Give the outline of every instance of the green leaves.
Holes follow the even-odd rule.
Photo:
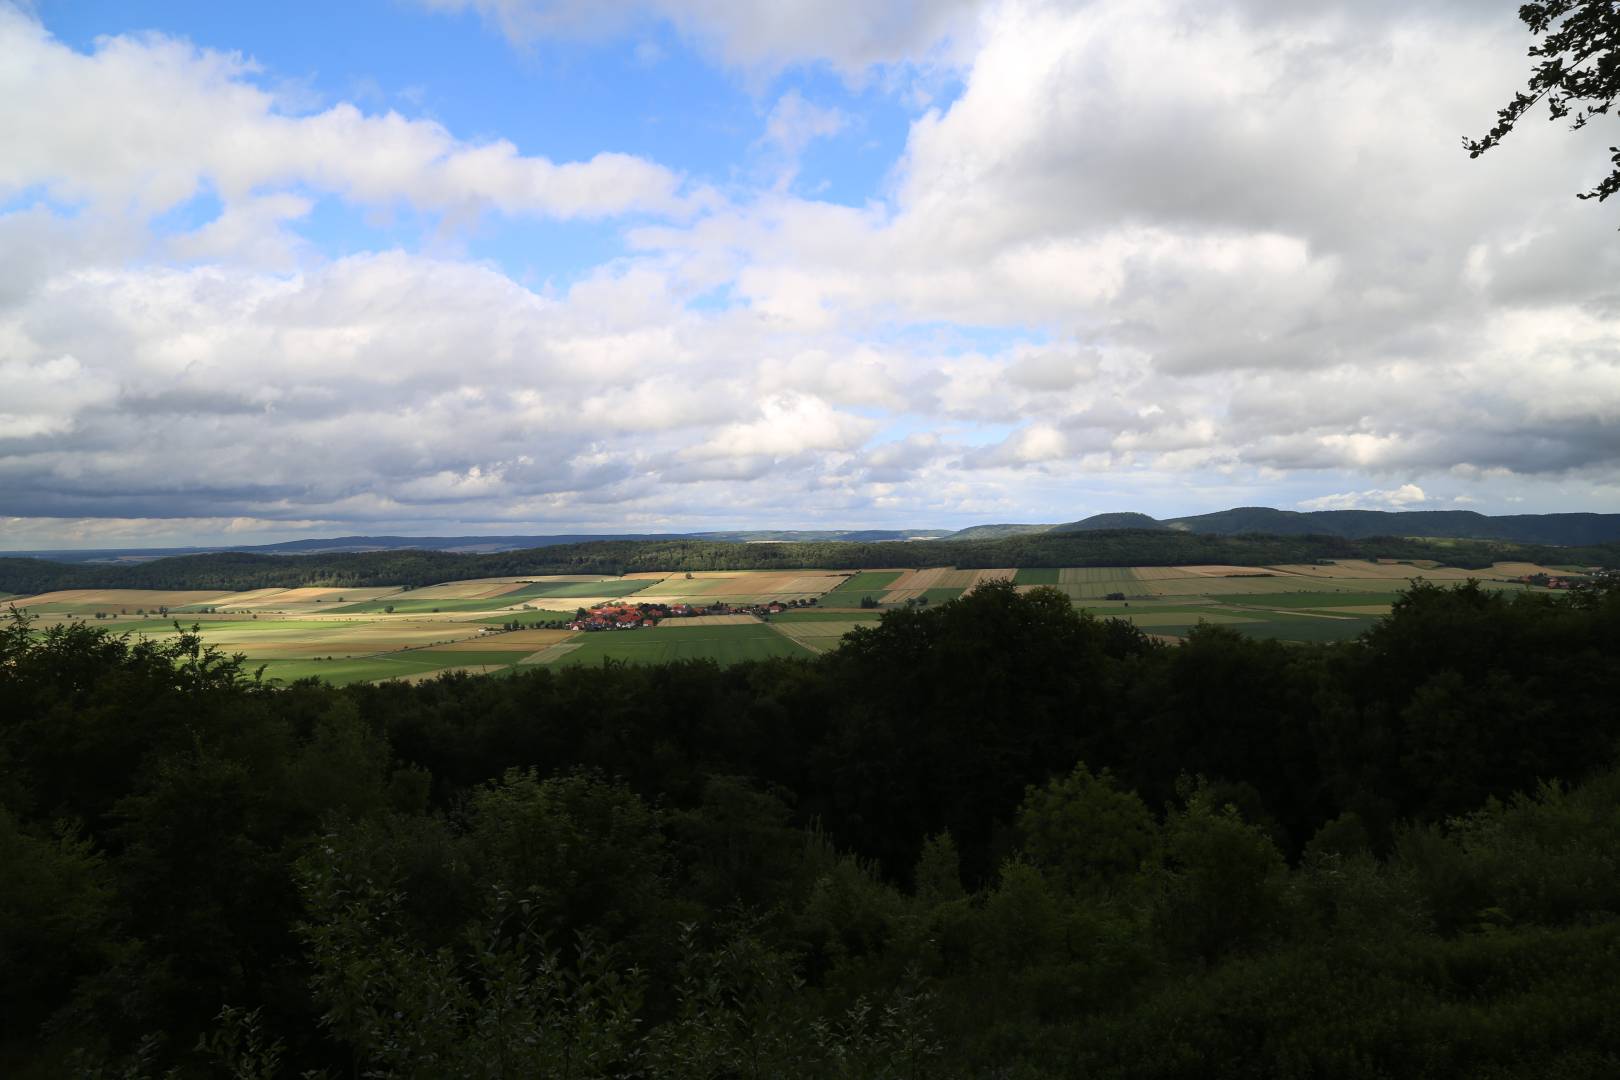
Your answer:
[[[1525,90],[1516,93],[1512,101],[1497,113],[1497,122],[1483,138],[1462,140],[1473,159],[1498,145],[1532,107],[1545,100],[1551,120],[1571,118],[1571,130],[1580,130],[1596,117],[1609,114],[1620,94],[1620,11],[1611,0],[1550,0],[1521,6],[1518,18],[1541,40],[1528,51],[1531,58],[1542,58],[1534,67]],[[1578,198],[1603,200],[1620,191],[1620,148],[1612,147],[1614,170]]]

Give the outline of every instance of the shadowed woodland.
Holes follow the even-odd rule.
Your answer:
[[[12,1076],[1117,1077],[1601,1077],[1620,1071],[1620,773],[1613,754],[1620,736],[1620,590],[1563,597],[1416,585],[1357,643],[1294,647],[1201,627],[1184,646],[1160,645],[1126,624],[1079,615],[1060,594],[991,585],[933,609],[893,611],[838,651],[813,660],[588,668],[335,689],[313,681],[274,688],[190,636],[158,645],[75,624],[33,634],[20,619],[0,639],[0,1014],[5,1017],[0,1069]]]

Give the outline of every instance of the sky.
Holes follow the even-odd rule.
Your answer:
[[[0,549],[247,543],[330,535],[701,531],[738,528],[948,528],[988,522],[1055,522],[1129,509],[1164,518],[1252,504],[1292,509],[1470,509],[1489,514],[1620,510],[1620,207],[1575,199],[1605,173],[1616,117],[1574,134],[1537,116],[1478,161],[1461,150],[1526,80],[1530,40],[1509,3],[1239,0],[357,0],[261,5],[125,0],[0,0]]]

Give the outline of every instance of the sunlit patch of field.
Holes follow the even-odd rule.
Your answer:
[[[1510,577],[1522,577],[1536,575],[1546,575],[1552,577],[1563,577],[1570,576],[1573,571],[1566,569],[1560,569],[1539,564],[1520,562],[1498,562],[1491,568],[1492,572]]]
[[[805,622],[841,622],[854,621],[864,623],[875,623],[881,620],[881,613],[873,610],[846,612],[811,608],[788,611],[771,616],[771,625]]]
[[[547,647],[572,637],[575,632],[556,629],[525,629],[516,631],[476,635],[451,644],[437,647],[434,651],[453,651],[488,650],[492,649],[534,651]]]
[[[744,614],[699,616],[666,619],[659,622],[656,629],[661,630],[680,629],[684,631],[700,630],[718,626],[757,625],[761,622],[756,616]],[[619,632],[617,631],[598,631],[602,632]]]
[[[857,573],[820,599],[822,606],[858,608],[863,598],[869,596],[877,602],[905,572],[894,570],[884,571],[865,570]]]
[[[539,650],[520,661],[519,665],[538,664],[549,664],[580,648],[583,642],[578,640],[556,643],[544,649]]]
[[[656,582],[643,597],[650,602],[694,602],[711,603],[715,601],[756,603],[818,597],[842,584],[849,575],[845,573],[809,571],[737,571],[728,573],[706,572],[687,578],[684,573],[671,574]]]
[[[1218,596],[1251,593],[1341,589],[1345,591],[1363,591],[1366,587],[1365,583],[1335,585],[1329,578],[1310,580],[1288,575],[1276,574],[1270,577],[1252,576],[1232,578],[1191,575],[1178,578],[1161,578],[1141,583],[1144,590],[1156,596]]]
[[[578,648],[550,661],[560,665],[599,664],[606,660],[620,660],[635,663],[659,663],[682,660],[711,660],[722,665],[744,661],[777,657],[810,657],[813,651],[779,632],[772,626],[756,622],[752,625],[714,625],[677,633],[662,633],[647,630],[598,632],[581,635]]]
[[[195,626],[205,645],[215,646],[227,653],[244,653],[250,660],[326,657],[353,657],[440,645],[454,646],[461,641],[480,639],[479,625],[446,621],[396,621],[277,619],[196,621]],[[177,633],[173,626],[155,619],[131,625],[110,624],[110,630],[130,629],[139,634],[157,638],[170,637]],[[556,633],[551,631],[522,631],[518,633]],[[483,635],[487,638],[501,638],[507,635]],[[181,623],[188,632],[192,624]]]
[[[920,597],[928,590],[942,587],[942,580],[954,571],[947,567],[936,567],[924,569],[904,571],[891,585],[889,589],[881,598],[881,602],[888,604],[902,603]]]
[[[860,627],[870,627],[876,624],[870,620],[846,619],[835,621],[792,622],[779,624],[773,621],[772,628],[815,652],[825,652],[838,647],[847,633]]]
[[[230,595],[227,591],[217,590],[77,589],[55,591],[22,598],[12,602],[18,607],[37,612],[79,612],[88,613],[126,609],[131,612],[140,609],[154,611],[160,607],[176,609],[190,605],[212,604],[218,597]]]

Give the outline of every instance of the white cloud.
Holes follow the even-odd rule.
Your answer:
[[[944,41],[971,42],[961,95],[919,118],[885,185],[859,207],[791,196],[776,173],[720,205],[656,163],[609,153],[560,164],[500,141],[470,142],[433,123],[341,104],[293,116],[247,60],[160,37],[109,38],[82,55],[0,6],[0,196],[34,203],[0,217],[0,512],[32,520],[236,520],[268,536],[278,521],[531,531],[783,523],[927,525],[977,519],[1072,520],[1086,507],[1176,513],[1260,500],[1324,508],[1494,504],[1535,491],[1544,503],[1620,509],[1620,255],[1600,209],[1567,197],[1591,169],[1591,141],[1534,124],[1479,163],[1456,149],[1524,67],[1510,14],[1485,20],[1472,5],[1234,3],[1215,10],[1188,0],[992,3],[966,32],[963,5],[851,6],[783,7],[671,2],[619,10],[671,19],[739,68],[827,60],[846,73],[927,55]],[[557,288],[529,289],[495,266],[387,250],[331,260],[289,231],[326,195],[371,209],[405,205],[448,216],[480,210],[563,217],[649,212],[668,219],[632,230],[626,251]],[[788,86],[776,95],[762,147],[789,167],[808,144],[863,123]],[[478,3],[517,33],[579,33],[597,6]],[[149,218],[207,189],[223,199],[219,217],[181,235],[152,230]]]
[[[1329,495],[1301,501],[1298,505],[1307,510],[1384,509],[1408,509],[1430,501],[1420,486],[1408,483],[1391,490],[1377,490]]]
[[[276,97],[253,82],[257,68],[243,56],[211,51],[157,35],[102,38],[90,55],[71,50],[13,7],[0,5],[0,146],[0,199],[39,187],[56,199],[114,213],[130,206],[149,216],[174,207],[211,187],[240,218],[266,208],[260,196],[273,189],[301,188],[376,207],[400,202],[435,212],[495,211],[565,218],[602,216],[637,211],[680,213],[688,208],[678,177],[665,168],[630,155],[605,151],[585,161],[559,163],[520,152],[510,141],[466,142],[435,122],[407,118],[394,112],[370,115],[345,102],[311,115],[285,115]]]

